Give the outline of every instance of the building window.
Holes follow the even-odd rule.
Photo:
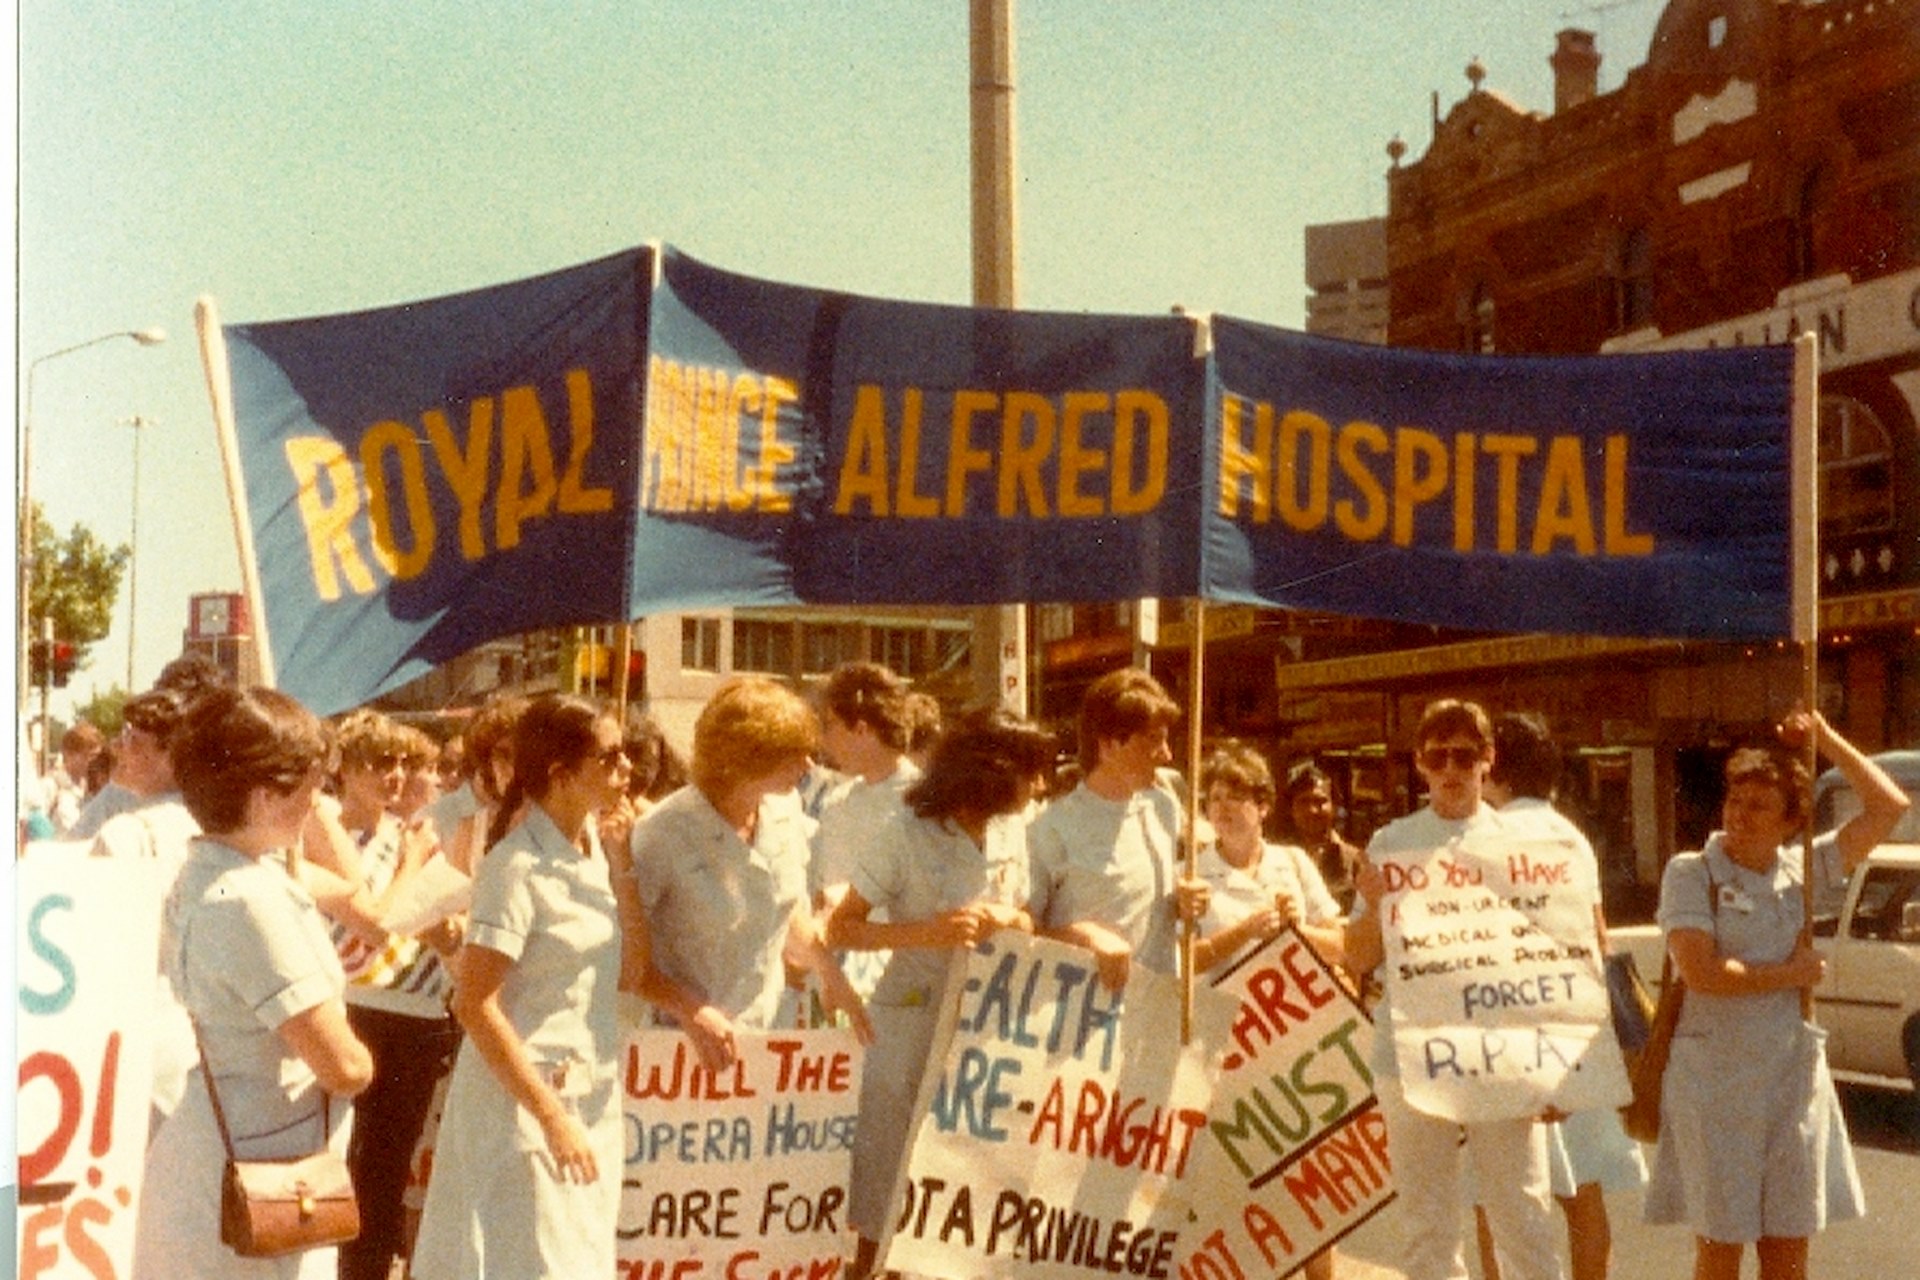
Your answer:
[[[721,619],[685,617],[682,621],[682,647],[681,666],[683,670],[717,672],[720,668]]]
[[[871,637],[875,660],[904,678],[913,679],[922,673],[923,631],[919,628],[897,627],[879,627],[872,630]]]
[[[733,670],[740,671],[787,675],[792,674],[794,663],[793,624],[783,621],[735,619],[733,631]]]
[[[1793,273],[1796,280],[1810,279],[1818,275],[1819,265],[1816,249],[1816,216],[1824,194],[1825,183],[1823,170],[1814,169],[1805,176],[1799,188],[1794,216]]]
[[[803,674],[827,674],[844,664],[858,658],[858,633],[855,627],[841,624],[805,624],[801,629]]]
[[[1466,351],[1477,353],[1492,353],[1495,349],[1495,305],[1491,292],[1484,282],[1476,282],[1462,301],[1463,346]]]
[[[1819,519],[1821,537],[1839,537],[1892,530],[1894,523],[1893,460],[1890,434],[1869,407],[1845,395],[1827,395],[1820,398],[1818,417],[1818,449],[1820,474]]]
[[[971,628],[966,626],[936,627],[927,634],[927,642],[931,650],[929,665],[932,672],[943,672],[955,670],[970,662],[971,642]]]
[[[1624,333],[1647,325],[1653,322],[1653,280],[1651,239],[1646,227],[1636,227],[1626,232],[1617,242],[1614,269],[1614,333]]]

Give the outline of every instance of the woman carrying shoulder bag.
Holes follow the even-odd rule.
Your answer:
[[[183,1100],[150,1145],[138,1221],[133,1275],[139,1280],[266,1280],[332,1280],[337,1251],[326,1247],[274,1258],[242,1258],[221,1241],[222,1176],[228,1157],[208,1094],[208,1074],[214,1078],[237,1159],[296,1157],[346,1145],[348,1106],[328,1102],[357,1095],[371,1081],[372,1057],[348,1027],[342,995],[345,981],[326,926],[311,897],[276,856],[296,846],[321,779],[327,744],[321,723],[295,700],[270,689],[215,689],[194,701],[172,743],[173,768],[184,802],[205,833],[196,838],[167,905],[168,952],[162,957],[176,991],[198,1027],[205,1057],[189,1077]]]
[[[1744,1246],[1755,1246],[1761,1280],[1800,1280],[1807,1275],[1809,1239],[1829,1222],[1861,1216],[1865,1209],[1842,1114],[1825,1058],[1824,1033],[1802,1018],[1801,1000],[1821,979],[1825,961],[1803,938],[1802,856],[1797,839],[1811,794],[1803,761],[1787,751],[1746,747],[1727,763],[1722,825],[1700,853],[1675,856],[1663,875],[1659,916],[1672,960],[1687,990],[1664,1078],[1660,1133],[1644,1210],[1652,1224],[1684,1222],[1696,1233],[1694,1280],[1737,1280]],[[1862,801],[1862,812],[1812,844],[1814,880],[1842,881],[1891,830],[1909,803],[1887,776],[1816,714],[1799,713],[1781,728],[1789,747],[1806,739],[1835,761]]]

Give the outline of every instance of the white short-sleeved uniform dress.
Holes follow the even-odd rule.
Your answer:
[[[1118,801],[1101,796],[1084,785],[1046,805],[1028,827],[1031,891],[1029,906],[1037,928],[1051,930],[1087,920],[1105,925],[1130,942],[1135,960],[1151,971],[1168,973],[1177,971],[1177,917],[1173,900],[1178,842],[1183,823],[1179,801],[1169,790],[1155,784]]]
[[[868,1006],[877,1037],[865,1056],[851,1174],[850,1219],[863,1238],[883,1239],[895,1208],[903,1157],[927,1064],[941,997],[952,968],[963,959],[961,949],[906,948],[893,951]],[[1023,818],[1015,814],[989,821],[981,846],[954,824],[901,811],[890,820],[865,845],[851,875],[852,888],[893,923],[921,921],[984,901],[1017,908],[1027,901],[1028,873]]]
[[[727,1015],[740,1029],[759,1030],[777,1026],[786,988],[782,952],[792,912],[806,900],[810,826],[797,805],[774,796],[761,803],[753,842],[750,846],[695,786],[686,786],[673,793],[635,823],[630,843],[638,899],[648,925],[655,964],[660,971]]]
[[[165,933],[171,945],[165,958],[174,990],[198,1025],[238,1158],[300,1157],[320,1149],[324,1115],[334,1131],[323,1139],[344,1153],[350,1105],[338,1100],[328,1105],[314,1073],[277,1033],[284,1022],[342,994],[345,980],[324,923],[312,899],[278,861],[251,858],[206,836],[195,839],[168,903]],[[275,1259],[241,1258],[219,1241],[221,1186],[226,1154],[212,1113],[202,1065],[194,1064],[179,1104],[149,1145],[137,1226],[133,1275],[140,1280],[331,1280],[337,1268],[336,1250],[318,1249]]]
[[[1595,1183],[1605,1191],[1634,1190],[1646,1185],[1646,1165],[1638,1145],[1626,1135],[1615,1108],[1598,1108],[1572,1113],[1565,1120],[1545,1125],[1552,1191],[1559,1198],[1572,1198],[1582,1184]],[[1499,809],[1503,821],[1514,826],[1537,821],[1551,834],[1571,841],[1581,862],[1581,883],[1597,896],[1599,892],[1599,866],[1589,841],[1579,827],[1542,798],[1523,797],[1514,799]]]
[[[536,1068],[574,1109],[588,1133],[600,1175],[593,1184],[563,1183],[556,1178],[540,1124],[502,1086],[470,1037],[461,1047],[450,1081],[410,1275],[422,1280],[611,1276],[615,1266],[615,1238],[623,1162],[623,1128],[618,1073],[622,1043],[617,1010],[621,941],[606,860],[593,842],[591,856],[583,856],[536,804],[523,822],[487,853],[476,870],[467,944],[496,950],[515,961],[499,991],[499,1003]]]
[[[1723,1243],[1749,1243],[1764,1237],[1808,1238],[1829,1223],[1864,1214],[1863,1193],[1825,1054],[1825,1033],[1802,1018],[1797,988],[1751,995],[1719,996],[1687,991],[1663,1083],[1661,1131],[1645,1203],[1649,1223],[1687,1223],[1697,1236]],[[1677,855],[1663,874],[1658,920],[1665,933],[1691,928],[1715,936],[1720,953],[1754,964],[1782,963],[1794,950],[1803,918],[1799,851],[1782,848],[1770,872],[1753,872],[1731,861],[1717,832],[1701,853]],[[1827,863],[1838,856],[1832,833],[1815,840],[1816,859]]]
[[[1263,842],[1260,858],[1249,868],[1234,867],[1220,853],[1215,843],[1201,848],[1196,861],[1197,875],[1210,886],[1208,909],[1197,927],[1201,937],[1210,937],[1233,926],[1273,904],[1277,893],[1287,893],[1299,906],[1301,922],[1310,926],[1336,922],[1341,914],[1319,870],[1304,848]],[[1213,972],[1222,972],[1258,945],[1257,941],[1215,964]]]

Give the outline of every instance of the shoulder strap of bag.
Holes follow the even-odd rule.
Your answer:
[[[1717,930],[1718,908],[1717,882],[1714,877],[1708,853],[1703,851],[1701,855],[1703,868],[1708,880],[1710,914],[1713,920],[1716,946],[1718,942]],[[1670,948],[1663,948],[1662,990],[1665,990],[1669,983],[1682,982],[1674,966]]]
[[[190,1018],[201,1063],[202,1072],[216,1123],[227,1157],[230,1161],[236,1158],[228,1124],[220,1101],[197,1018]]]

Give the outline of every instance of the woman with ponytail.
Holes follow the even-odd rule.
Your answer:
[[[514,772],[488,832],[494,843],[476,870],[467,942],[461,956],[452,1009],[467,1034],[451,1080],[411,1274],[423,1280],[459,1280],[480,1276],[569,1277],[614,1273],[614,1231],[621,1187],[622,1131],[617,1072],[621,1040],[617,1015],[620,938],[607,864],[599,845],[594,816],[621,797],[629,773],[618,721],[583,699],[552,695],[533,701],[514,727]]]

